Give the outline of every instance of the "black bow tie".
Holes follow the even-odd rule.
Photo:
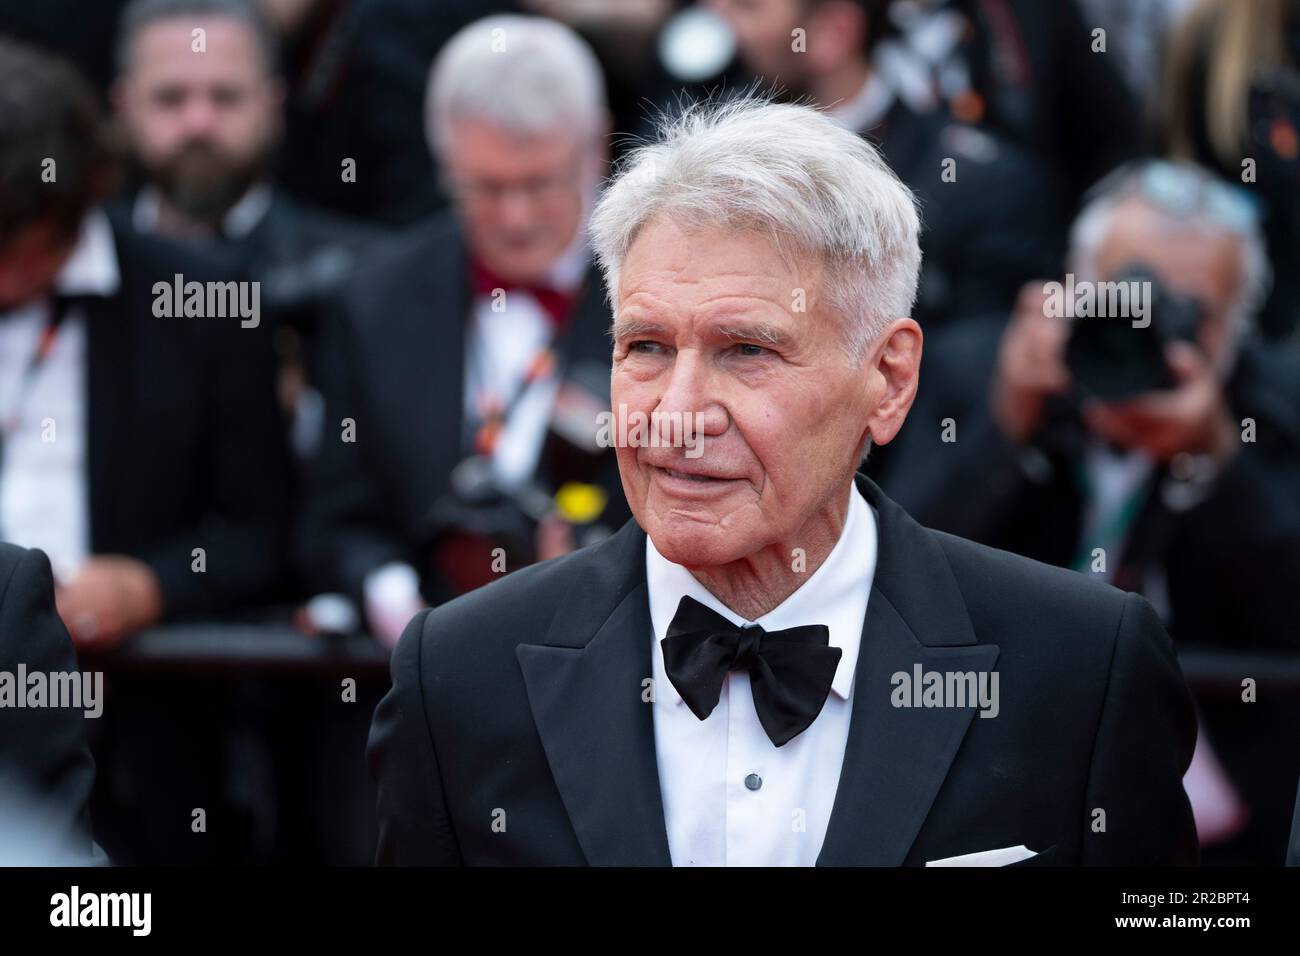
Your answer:
[[[749,671],[755,711],[764,730],[778,748],[805,730],[816,719],[827,698],[842,652],[840,648],[829,647],[829,629],[824,625],[810,625],[769,632],[758,625],[737,626],[689,596],[683,597],[661,644],[668,677],[697,718],[704,721],[716,707],[726,675],[731,670]]]

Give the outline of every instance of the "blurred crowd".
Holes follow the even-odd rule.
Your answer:
[[[47,0],[0,3],[0,539],[46,552],[57,583],[58,610],[82,656],[98,660],[137,631],[186,620],[275,622],[312,635],[362,631],[391,647],[415,611],[608,535],[629,518],[615,463],[592,424],[608,405],[610,313],[584,224],[612,164],[667,115],[696,100],[755,90],[816,105],[875,144],[919,200],[924,261],[915,314],[926,335],[921,391],[901,436],[870,455],[866,472],[923,524],[1090,574],[1149,597],[1180,647],[1300,653],[1300,79],[1300,2],[1292,0]],[[361,754],[371,706],[385,688],[365,680],[348,708],[335,684],[111,672],[105,716],[93,726],[95,839],[115,862],[369,861],[374,802]],[[1259,697],[1205,696],[1197,754],[1187,778],[1207,863],[1280,863],[1300,775],[1300,699],[1258,679]],[[1053,287],[1140,280],[1153,290],[1147,352],[1057,308]],[[189,306],[188,286],[258,290],[243,318]],[[188,840],[192,807],[205,807],[213,840]]]

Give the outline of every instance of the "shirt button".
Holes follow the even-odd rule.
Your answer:
[[[756,773],[750,773],[744,780],[745,786],[752,791],[756,791],[760,789],[762,785],[762,778]]]

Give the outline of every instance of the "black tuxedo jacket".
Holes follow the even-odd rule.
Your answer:
[[[167,616],[228,610],[273,597],[285,564],[289,464],[282,419],[275,400],[271,348],[265,327],[241,328],[239,318],[155,317],[153,285],[182,274],[186,282],[239,280],[222,262],[171,242],[140,235],[116,219],[112,227],[122,284],[114,296],[87,298],[85,391],[87,476],[91,551],[132,555],[149,565],[160,581]],[[192,549],[205,548],[206,572],[194,573]]]
[[[1218,476],[1202,501],[1185,511],[1172,511],[1163,490],[1173,484],[1165,467],[1149,480],[1123,547],[1107,556],[1117,585],[1136,590],[1162,579],[1168,602],[1166,624],[1178,646],[1292,653],[1300,649],[1292,596],[1300,584],[1300,357],[1246,342],[1225,390],[1233,421],[1254,420],[1256,434]],[[1002,330],[999,322],[958,323],[927,336],[917,399],[899,436],[868,467],[884,489],[925,525],[1059,566],[1069,564],[1079,550],[1086,499],[1076,476],[1084,454],[1085,428],[1073,408],[1060,407],[1026,449],[1004,439],[987,406],[991,378]],[[1300,727],[1300,697],[1270,692],[1246,708],[1234,695],[1199,694],[1200,726],[1250,809],[1250,822],[1236,846],[1257,861],[1278,865],[1291,823],[1300,758],[1293,728]],[[944,443],[940,423],[950,418],[956,423],[956,443]]]
[[[7,841],[31,838],[47,851],[68,855],[67,862],[91,862],[92,853],[88,809],[95,767],[85,741],[83,710],[55,707],[25,708],[0,708],[0,804],[17,799],[36,804],[39,819],[19,821],[0,814],[0,856],[4,856]],[[20,663],[28,673],[76,673],[78,666],[73,644],[55,610],[53,581],[48,559],[42,552],[0,542],[0,670],[16,681]]]
[[[468,455],[464,445],[464,362],[467,322],[473,302],[468,255],[462,233],[453,216],[439,216],[392,241],[362,268],[323,329],[320,370],[326,422],[320,453],[307,487],[298,544],[299,558],[310,585],[318,591],[341,591],[360,599],[364,577],[371,571],[393,560],[421,566],[419,540],[436,502],[449,491],[451,471]],[[607,383],[611,346],[607,331],[611,320],[600,279],[593,269],[588,275],[572,318],[554,345],[562,369],[598,365]],[[612,450],[600,482],[611,497],[609,513],[626,512]],[[341,422],[348,417],[356,423],[355,442],[340,441]]]
[[[858,485],[878,516],[879,549],[853,689],[851,724],[835,802],[818,865],[906,865],[1022,844],[1039,853],[1028,864],[1193,864],[1199,859],[1194,825],[1181,780],[1193,753],[1196,721],[1168,638],[1147,602],[1080,576],[923,528],[861,476]],[[644,562],[645,534],[631,521],[619,533],[593,547],[521,571],[412,620],[394,654],[392,689],[376,710],[367,755],[378,782],[379,862],[402,864],[669,864],[650,705],[642,701],[653,645]],[[891,705],[891,675],[920,665],[927,671],[999,671],[1000,713],[989,720],[958,708],[906,709]]]

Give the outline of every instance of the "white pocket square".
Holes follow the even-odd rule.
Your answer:
[[[1022,844],[1017,846],[990,850],[929,861],[925,863],[925,867],[987,867],[1004,866],[1025,860],[1037,855],[1036,851],[1030,850]]]

